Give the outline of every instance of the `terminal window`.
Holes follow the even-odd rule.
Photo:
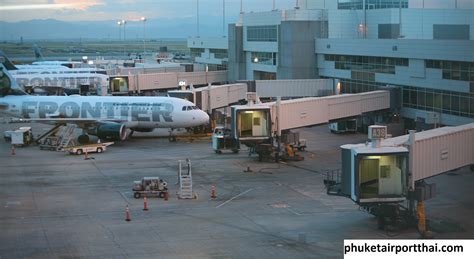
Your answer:
[[[400,25],[398,24],[379,24],[378,27],[378,38],[381,39],[396,39],[400,37]]]
[[[464,117],[474,118],[474,82],[470,84],[472,89],[470,93],[462,92],[439,90],[427,88],[404,86],[398,85],[402,90],[402,107],[436,112]],[[357,93],[377,90],[379,87],[383,87],[387,85],[386,83],[382,83],[371,81],[368,79],[357,80],[341,79],[341,93]]]
[[[325,55],[325,61],[335,61],[335,69],[371,72],[376,73],[395,74],[396,70],[395,69],[396,66],[409,66],[409,59],[405,58],[376,57],[368,56],[337,55]]]
[[[402,101],[403,107],[431,111],[465,117],[474,118],[474,93],[467,93],[433,89],[403,86],[402,91]]]
[[[248,26],[247,29],[247,41],[268,42],[276,42],[277,40],[278,35],[277,30],[277,26],[275,25],[273,26]]]
[[[214,54],[214,57],[217,59],[223,59],[228,58],[228,51],[225,49],[210,49],[210,53]]]
[[[408,0],[365,0],[366,9],[377,9],[398,8],[408,8]],[[338,9],[363,9],[363,0],[339,0],[338,3]]]
[[[251,55],[251,62],[265,65],[271,65],[276,66],[277,64],[277,53],[271,52],[252,52]]]
[[[469,25],[447,24],[434,24],[433,27],[433,39],[444,40],[469,40],[470,38],[470,27]]]
[[[199,57],[200,57],[203,52],[204,52],[204,48],[190,48],[191,56],[192,58]]]
[[[435,69],[442,69],[442,79],[465,81],[474,82],[474,62],[447,61],[445,60],[425,60],[425,64],[426,68]]]

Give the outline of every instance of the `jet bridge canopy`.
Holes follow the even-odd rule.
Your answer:
[[[280,131],[290,129],[328,123],[328,121],[361,115],[362,113],[367,112],[388,109],[390,106],[390,94],[386,91],[376,91],[372,92],[357,94],[348,94],[324,97],[305,98],[251,105],[242,105],[232,106],[232,130],[234,138],[238,140],[252,141],[253,140],[258,141],[270,139],[275,132],[278,136]]]
[[[364,113],[388,109],[390,108],[390,93],[387,91],[374,91],[370,92],[355,94],[345,94],[322,97],[316,97],[295,99],[286,101],[281,101],[280,114],[277,116],[277,110],[276,103],[272,103],[272,116],[274,122],[279,122],[273,127],[279,126],[279,130],[283,130],[327,123],[334,120],[359,116]],[[278,121],[275,117],[278,116]]]
[[[272,136],[272,130],[271,111],[270,106],[262,104],[264,105],[250,105],[232,106],[232,125],[236,125],[232,128],[232,132],[235,139],[243,141],[250,140],[260,140],[262,141],[270,139]]]
[[[456,169],[474,164],[474,123],[455,127],[445,127],[383,140],[379,143],[379,147],[374,147],[363,144],[353,144],[341,146],[342,165],[340,187],[342,193],[358,203],[375,203],[403,201],[406,197],[406,191],[410,188],[415,188],[415,182],[423,180]],[[411,180],[407,177],[408,169],[412,174]]]
[[[408,149],[404,147],[384,147],[378,148],[362,145],[341,145],[342,153],[341,192],[359,204],[369,203],[392,202],[397,202],[405,200],[407,192],[408,154]]]

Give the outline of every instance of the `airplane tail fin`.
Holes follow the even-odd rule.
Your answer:
[[[2,63],[0,66],[0,98],[8,94],[10,90],[11,85],[11,81],[7,71],[6,72],[6,68],[3,65],[3,61],[4,59],[0,57]]]
[[[34,48],[34,53],[37,60],[40,61],[44,60],[43,53],[42,55],[41,48],[37,45],[35,43]]]
[[[13,90],[18,94],[25,94],[24,92],[10,74],[4,65],[5,63],[5,59],[4,57],[0,55],[0,98],[5,96],[11,93],[11,90]]]
[[[0,51],[0,58],[2,58],[1,62],[6,69],[9,70],[16,70],[18,69],[8,58],[5,53],[1,50]]]

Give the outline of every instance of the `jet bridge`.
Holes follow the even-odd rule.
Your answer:
[[[320,97],[315,97],[295,99],[291,100],[272,103],[272,118],[275,123],[274,131],[291,129],[296,128],[321,124],[325,124],[331,121],[358,116],[365,113],[388,109],[390,108],[390,93],[387,91],[375,91],[366,93],[352,94],[345,94]]]
[[[328,123],[328,122],[340,119],[358,116],[368,112],[373,112],[388,109],[390,108],[390,93],[387,91],[374,91],[365,93],[353,94],[345,94],[322,97],[316,97],[304,98],[251,105],[244,105],[232,106],[232,131],[234,134],[234,138],[239,139],[243,138],[247,141],[269,139],[275,134],[280,137],[281,131],[291,129]]]
[[[299,80],[260,80],[254,81],[254,84],[241,83],[220,85],[210,85],[206,87],[194,88],[187,90],[176,90],[168,91],[168,94],[173,97],[184,98],[194,103],[200,108],[211,113],[213,110],[230,106],[246,99],[248,92],[254,92],[261,98],[271,98],[275,99],[278,95],[284,98],[312,97],[321,96],[325,96],[334,94],[338,80],[328,79],[303,79]]]
[[[455,127],[446,127],[420,132],[393,138],[381,139],[378,145],[372,146],[365,144],[351,144],[341,146],[342,154],[342,165],[340,193],[349,197],[357,203],[374,203],[393,202],[393,198],[387,200],[387,190],[399,190],[397,194],[400,201],[406,200],[408,189],[416,190],[416,183],[445,172],[474,164],[474,123]],[[393,160],[394,154],[402,154],[406,154],[407,161],[402,163],[402,159]],[[386,126],[378,126],[386,132]],[[402,177],[394,182],[394,177]],[[364,199],[370,195],[370,199]]]
[[[196,88],[192,88],[188,90],[176,90],[168,91],[168,96],[186,99],[194,103],[201,109],[206,111],[210,113],[215,109],[226,107],[230,106],[229,105],[237,103],[242,100],[245,100],[247,91],[247,84],[241,83],[236,84],[216,85],[210,85],[206,87]]]
[[[391,224],[399,225],[401,219],[410,221],[415,215],[415,199],[418,203],[417,212],[424,214],[423,201],[436,197],[436,185],[425,182],[427,179],[446,172],[467,166],[474,166],[474,123],[453,127],[445,127],[416,133],[412,131],[407,135],[387,139],[387,126],[369,126],[369,139],[372,139],[372,143],[358,144],[350,144],[341,146],[342,170],[338,171],[327,172],[325,182],[328,194],[348,197],[367,211],[379,217],[379,224],[384,225],[387,218]],[[408,201],[408,210],[404,206],[404,201]]]

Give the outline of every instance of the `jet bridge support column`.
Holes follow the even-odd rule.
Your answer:
[[[408,169],[408,186],[409,210],[410,216],[415,216],[415,185],[413,176],[414,174],[413,170],[414,156],[415,135],[416,131],[414,130],[410,130],[409,132],[408,147],[409,152]]]
[[[275,155],[275,162],[279,163],[279,156],[281,149],[281,126],[280,122],[281,108],[281,97],[277,97],[276,106],[276,115],[275,119],[276,127],[276,135],[277,147],[277,151]]]

